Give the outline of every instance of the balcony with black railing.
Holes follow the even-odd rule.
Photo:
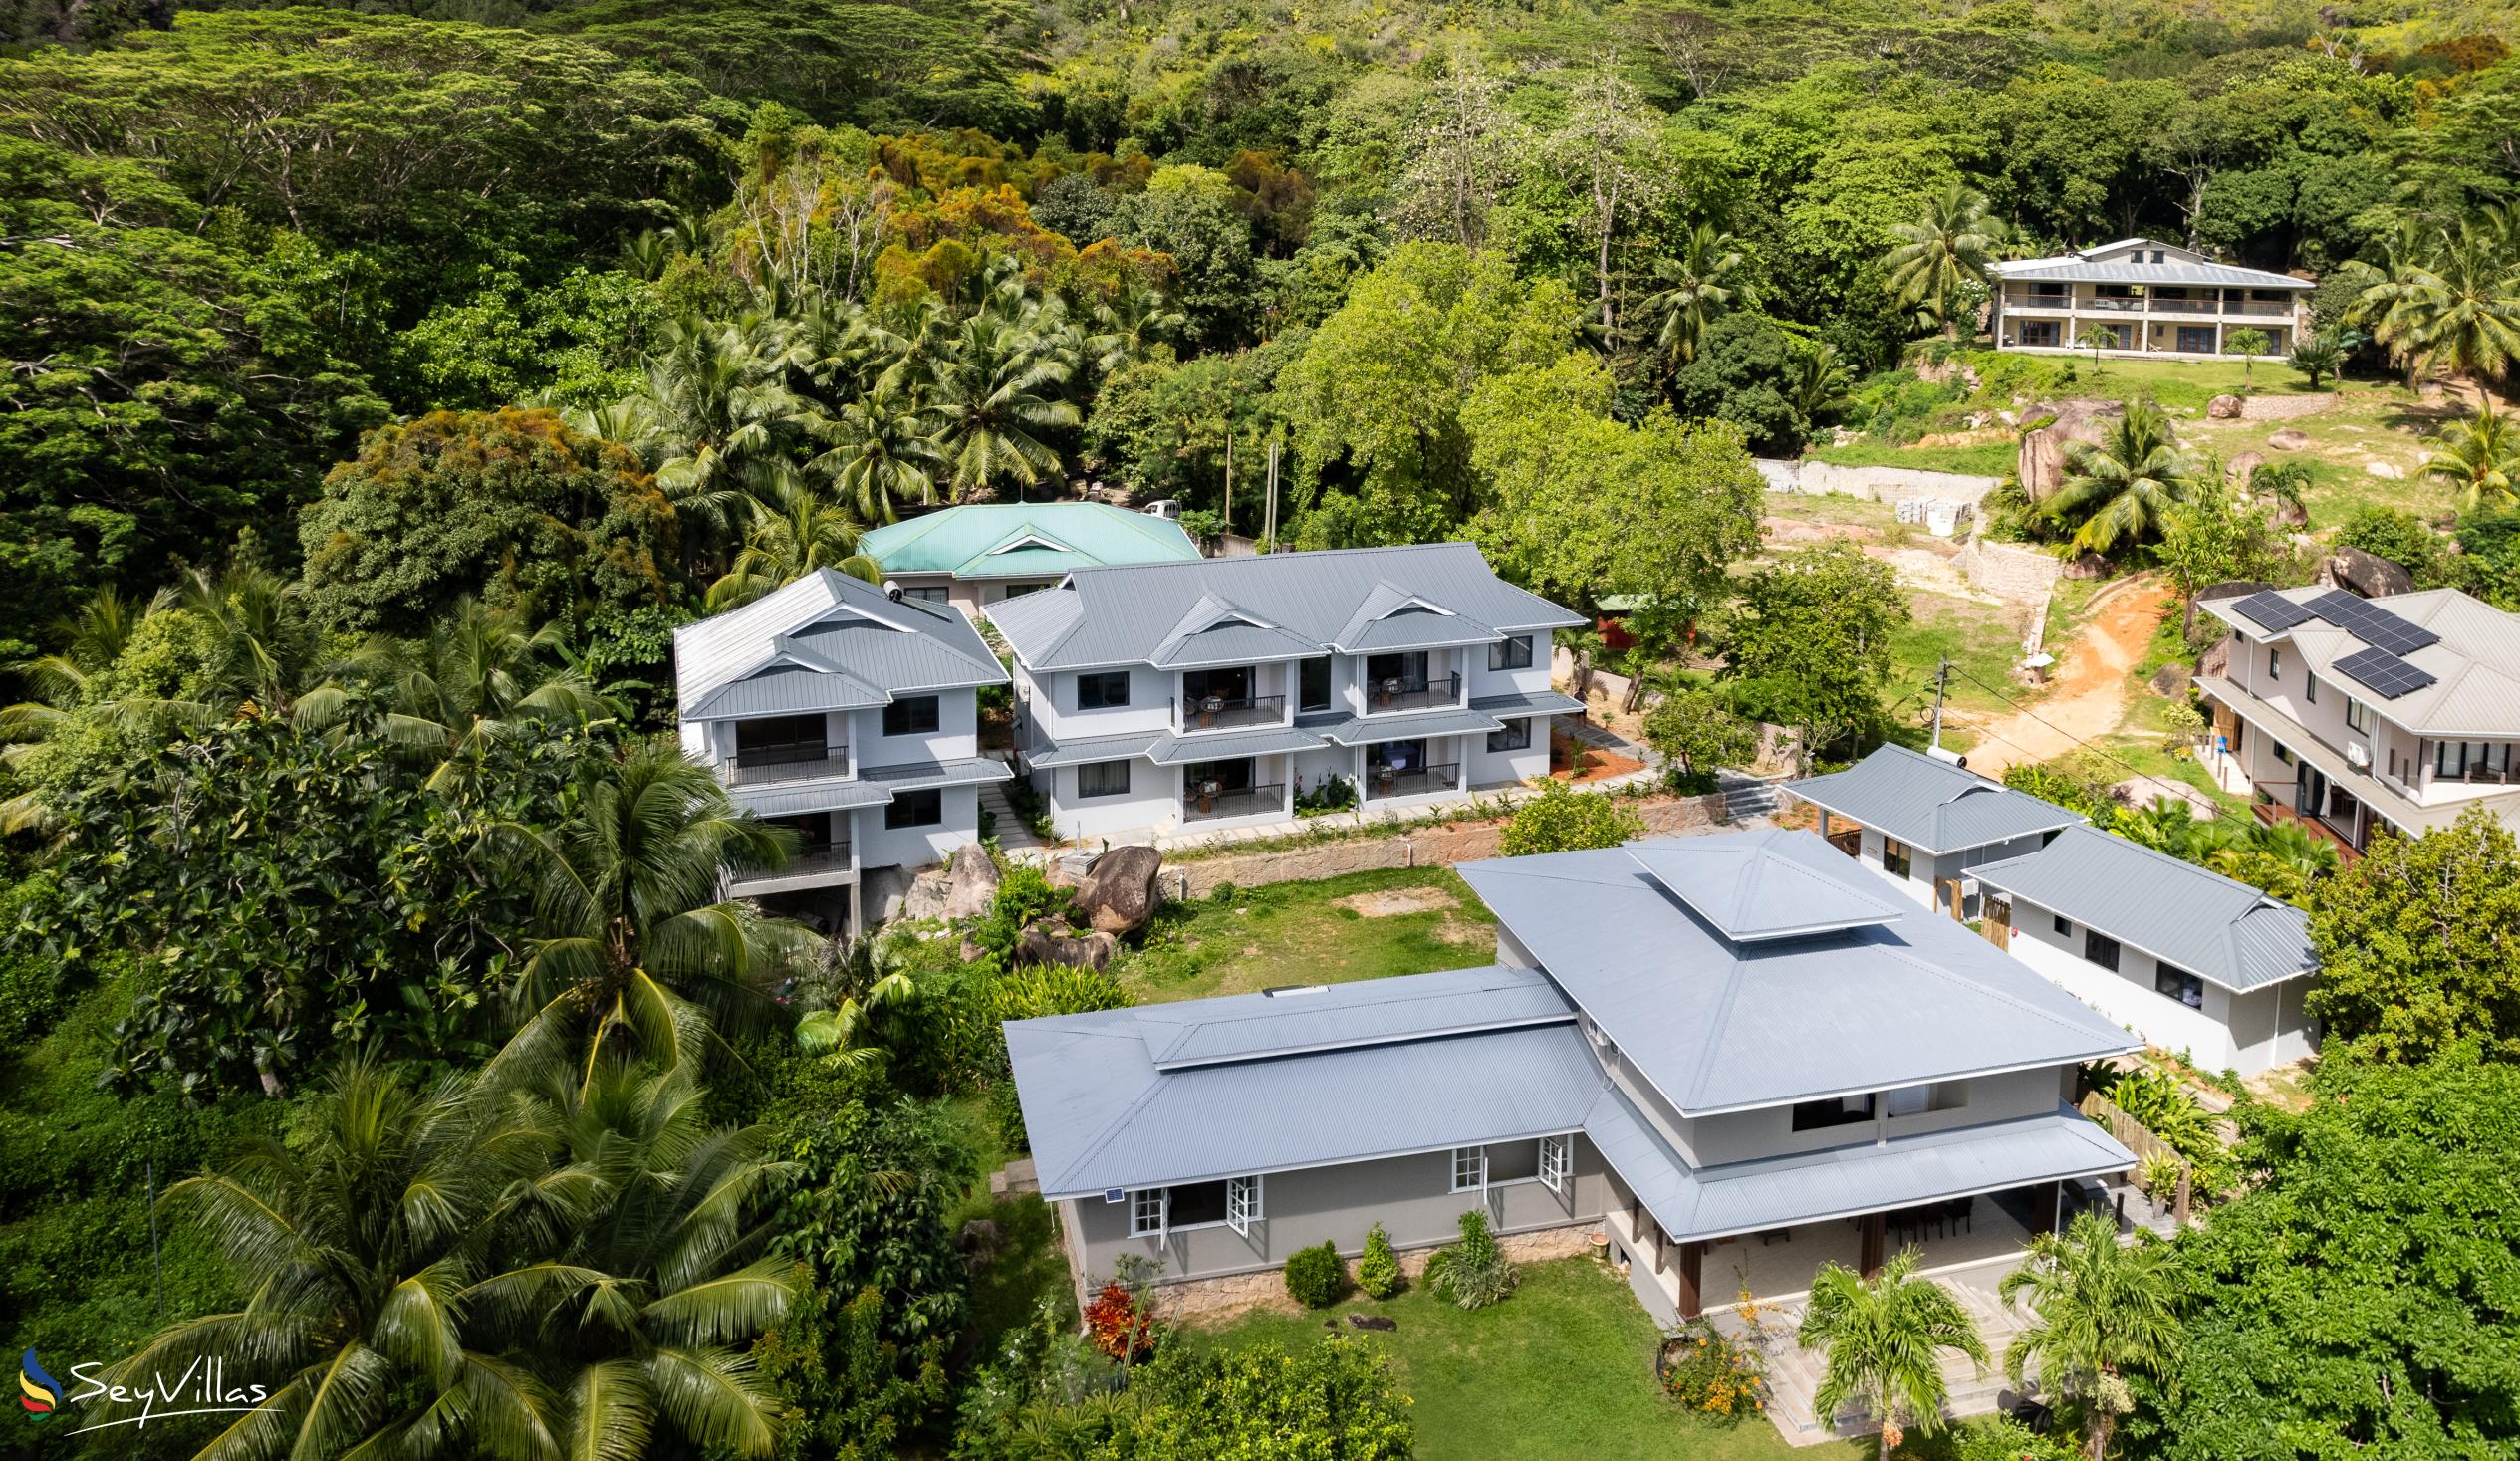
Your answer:
[[[1462,677],[1457,672],[1441,676],[1393,676],[1369,680],[1365,685],[1368,714],[1388,713],[1461,705]]]
[[[741,749],[727,761],[729,781],[735,786],[755,786],[784,782],[840,777],[850,774],[849,747],[819,743],[801,743]]]
[[[1284,724],[1286,697],[1282,695],[1228,694],[1209,694],[1174,700],[1174,729],[1181,733]]]
[[[1229,790],[1193,785],[1183,793],[1181,820],[1186,823],[1285,813],[1288,809],[1285,783],[1270,783]]]
[[[1380,800],[1457,790],[1460,784],[1460,766],[1456,763],[1401,770],[1386,766],[1369,767],[1364,794],[1369,801]]]

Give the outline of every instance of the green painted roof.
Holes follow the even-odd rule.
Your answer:
[[[1084,568],[1197,560],[1201,555],[1176,522],[1096,503],[965,504],[882,527],[865,535],[861,549],[894,574],[948,574],[960,579],[1039,578]]]

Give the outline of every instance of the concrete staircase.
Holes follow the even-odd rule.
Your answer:
[[[1001,849],[1008,853],[1036,851],[1044,847],[1006,795],[1005,783],[986,783],[979,788],[978,803],[982,813],[994,816],[993,831]]]

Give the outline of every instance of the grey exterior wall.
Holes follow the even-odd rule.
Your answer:
[[[1397,1248],[1422,1247],[1457,1240],[1459,1216],[1481,1204],[1478,1192],[1451,1193],[1452,1153],[1443,1151],[1267,1174],[1263,1181],[1262,1218],[1246,1237],[1221,1224],[1173,1232],[1168,1241],[1129,1235],[1130,1205],[1088,1197],[1062,1203],[1089,1288],[1112,1275],[1116,1256],[1133,1252],[1163,1264],[1158,1282],[1209,1278],[1279,1267],[1292,1252],[1329,1241],[1350,1259],[1361,1255],[1369,1227],[1381,1221]],[[1503,1207],[1499,1233],[1530,1231],[1598,1220],[1608,1210],[1610,1177],[1600,1155],[1580,1132],[1572,1136],[1571,1179],[1563,1195],[1530,1180],[1489,1189]]]
[[[1873,1121],[1794,1132],[1790,1104],[1702,1116],[1692,1121],[1693,1163],[1702,1166],[1845,1146],[2052,1112],[2069,1094],[2072,1067],[2049,1066],[1937,1084],[1940,1091],[1959,1090],[1962,1103],[1953,1108],[1890,1117],[1886,1094],[1878,1094]]]
[[[2235,1069],[2245,1076],[2307,1057],[2318,1049],[2318,1033],[2304,1006],[2310,979],[2300,977],[2239,994],[2208,982],[2202,984],[2202,1008],[2193,1009],[2156,991],[2157,958],[2121,938],[2118,969],[2114,973],[2084,958],[2085,926],[2068,919],[2069,932],[2057,932],[2055,911],[2025,899],[2014,899],[2012,953],[2037,972],[2164,1050],[2180,1052],[2207,1070]]]
[[[1901,887],[1911,897],[1930,906],[1934,903],[1936,885],[1943,880],[1964,879],[1978,866],[2038,852],[2047,842],[2044,833],[1973,848],[1931,854],[1919,850],[1911,852],[1909,872]],[[1883,864],[1886,834],[1875,828],[1863,827],[1861,862],[1888,878],[1891,876]],[[1829,814],[1829,830],[1859,825],[1840,814]],[[1981,897],[1974,895],[1967,898],[1963,908],[1969,917],[1979,916]]]

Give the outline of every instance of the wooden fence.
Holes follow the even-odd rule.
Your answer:
[[[2193,1165],[2181,1154],[2100,1092],[2094,1091],[2084,1095],[2079,1107],[2083,1114],[2109,1127],[2114,1137],[2136,1155],[2140,1164],[2147,1162],[2157,1155],[2164,1155],[2177,1164],[2179,1175],[2172,1203],[2172,1214],[2178,1225],[2185,1226],[2190,1218],[2193,1178]]]

